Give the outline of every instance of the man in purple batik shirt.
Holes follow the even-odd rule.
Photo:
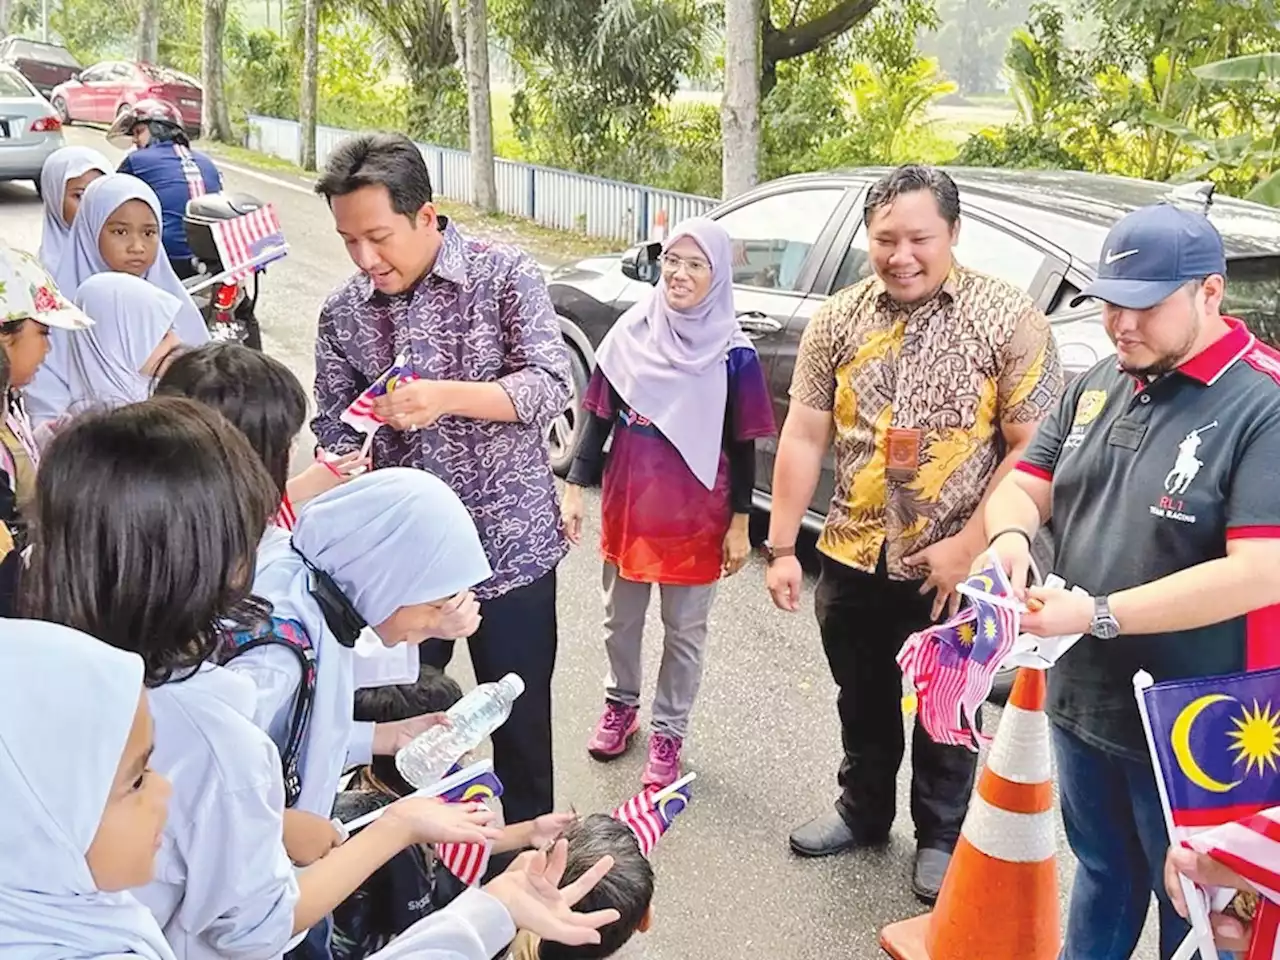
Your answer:
[[[429,470],[449,483],[471,512],[495,575],[476,588],[482,622],[468,645],[477,680],[486,683],[515,671],[527,684],[509,719],[493,736],[496,773],[505,784],[504,809],[508,823],[532,819],[554,809],[550,693],[557,643],[555,568],[567,551],[545,439],[548,426],[570,399],[569,359],[539,265],[513,248],[464,237],[434,209],[429,174],[418,148],[403,135],[378,134],[351,137],[332,153],[316,189],[330,204],[337,230],[359,272],[330,295],[321,312],[316,350],[316,438],[327,451],[345,452],[359,448],[363,437],[337,418],[402,353],[419,379],[380,399],[375,409],[390,425],[375,435],[373,466],[408,466]],[[430,640],[421,647],[422,661],[444,668],[453,654],[453,640]]]

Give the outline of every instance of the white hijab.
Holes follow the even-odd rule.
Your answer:
[[[55,269],[54,278],[63,295],[74,297],[82,283],[95,274],[111,271],[99,249],[99,237],[107,221],[116,210],[130,200],[140,200],[151,206],[159,230],[163,224],[162,208],[154,191],[142,180],[127,174],[112,174],[95,180],[86,190],[71,230],[70,250]],[[175,330],[184,343],[195,347],[209,341],[209,334],[202,316],[171,266],[162,245],[159,245],[156,260],[144,275],[143,279],[177,298],[182,305],[175,324]]]
[[[318,663],[315,700],[309,729],[300,760],[301,792],[297,808],[329,816],[338,787],[352,726],[354,691],[352,650],[340,644],[326,624],[321,608],[309,590],[312,575],[304,559],[331,576],[362,618],[372,626],[383,622],[401,607],[444,599],[488,579],[492,574],[472,518],[454,492],[441,479],[418,469],[385,468],[359,477],[305,504],[291,533],[271,526],[259,549],[253,593],[272,602],[275,616],[301,621],[315,647]]]
[[[142,659],[63,626],[34,621],[0,620],[0,796],[4,797],[0,837],[0,955],[31,960],[175,960],[151,913],[129,894],[98,892],[85,857],[101,820],[144,688]]]
[[[83,146],[67,146],[57,150],[47,158],[41,170],[40,182],[44,208],[44,227],[38,257],[48,271],[56,272],[69,243],[72,226],[63,219],[63,208],[67,182],[95,170],[106,176],[114,172],[106,158],[96,150]]]
[[[132,275],[109,272],[89,277],[80,287],[74,302],[94,321],[94,326],[67,340],[67,383],[69,395],[68,410],[73,413],[92,405],[119,406],[145,400],[150,396],[153,378],[140,370],[174,324],[181,305],[177,299],[145,281]]]

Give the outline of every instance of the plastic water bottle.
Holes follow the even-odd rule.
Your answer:
[[[476,748],[509,718],[514,701],[524,692],[525,686],[521,676],[510,672],[497,682],[482,684],[466,695],[446,712],[451,724],[434,726],[416,737],[396,754],[395,761],[397,769],[407,782],[419,789],[429,786],[441,779],[464,754]]]

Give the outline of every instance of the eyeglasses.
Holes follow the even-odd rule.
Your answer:
[[[706,274],[710,270],[710,266],[705,260],[683,258],[672,254],[664,254],[661,259],[662,268],[665,273],[675,274],[683,267],[689,276],[694,277]]]

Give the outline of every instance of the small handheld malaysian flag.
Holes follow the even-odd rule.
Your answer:
[[[1240,674],[1156,683],[1143,671],[1134,676],[1135,693],[1153,763],[1170,841],[1191,846],[1226,864],[1270,898],[1280,887],[1280,856],[1280,822],[1270,814],[1280,801],[1280,668]],[[1181,879],[1194,930],[1174,957],[1185,958],[1198,950],[1203,960],[1218,960],[1208,913],[1224,905],[1220,897],[1211,903],[1189,880]],[[1249,960],[1280,960],[1280,915],[1269,900],[1255,919]]]
[[[370,437],[386,422],[375,413],[374,404],[380,398],[394,391],[399,384],[412,382],[418,379],[410,367],[406,355],[402,354],[396,357],[392,365],[385,371],[339,415],[339,419],[356,430]]]
[[[255,210],[237,217],[212,223],[210,229],[224,269],[228,273],[227,282],[234,282],[249,276],[266,265],[287,256],[289,249],[273,205],[268,204]]]
[[[976,732],[978,709],[990,694],[996,672],[1018,639],[1019,605],[998,558],[992,553],[985,568],[956,587],[968,604],[949,620],[909,636],[896,660],[914,690],[921,724],[936,743],[964,746],[973,751],[990,738]]]
[[[685,809],[691,799],[690,783],[695,775],[690,774],[659,792],[648,788],[627,801],[613,812],[612,817],[630,827],[635,835],[642,854],[648,858],[660,838],[670,826],[675,817]]]
[[[484,876],[491,854],[492,844],[487,842],[482,844],[464,843],[445,843],[436,845],[436,853],[442,864],[460,880],[468,886],[476,886]],[[468,779],[459,783],[440,795],[445,802],[489,801],[502,795],[503,785],[492,769],[492,761],[484,760],[466,769],[474,774]]]

